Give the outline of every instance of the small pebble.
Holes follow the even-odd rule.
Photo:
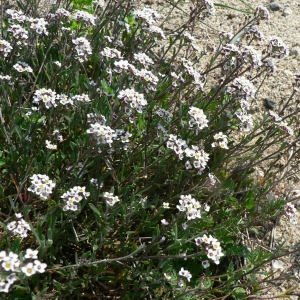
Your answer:
[[[271,11],[278,11],[283,9],[284,7],[278,3],[277,2],[274,2],[270,3],[268,6],[267,4],[267,9]]]
[[[300,48],[298,47],[293,47],[295,48],[291,48],[289,52],[289,55],[292,56],[299,56],[300,54]]]
[[[269,98],[265,98],[265,100],[264,104],[267,109],[274,109],[274,108],[276,104],[277,103],[273,100]]]
[[[292,10],[288,7],[286,7],[285,9],[284,7],[283,14],[281,15],[286,16],[287,16],[292,14]]]

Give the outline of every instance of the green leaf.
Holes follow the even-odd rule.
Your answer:
[[[247,11],[239,9],[226,5],[218,3],[214,3],[215,6],[220,7],[226,8],[232,10],[240,12],[247,14],[253,14],[253,11]]]
[[[37,232],[33,226],[31,222],[30,221],[29,225],[32,232],[35,237],[36,238],[39,245],[40,247],[42,244],[41,240]]]
[[[246,199],[243,204],[243,206],[249,209],[252,209],[254,207],[255,203],[255,195],[254,191],[250,190],[247,194]]]
[[[232,293],[232,296],[236,299],[245,299],[246,293],[245,289],[238,287],[240,288],[235,288]]]
[[[154,229],[152,240],[153,242],[160,234],[160,229],[158,224]]]
[[[92,209],[96,216],[101,217],[100,211],[91,203],[89,203],[90,208]]]

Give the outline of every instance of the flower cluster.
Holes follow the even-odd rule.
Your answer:
[[[183,266],[179,272],[179,275],[184,277],[186,278],[189,283],[190,281],[190,280],[192,277],[191,273],[189,271],[185,270],[184,270]]]
[[[110,58],[116,58],[120,59],[123,58],[121,54],[121,52],[116,49],[107,47],[106,47],[99,53],[104,56]]]
[[[140,63],[145,67],[149,67],[147,66],[154,64],[153,60],[150,57],[143,53],[138,53],[136,54],[135,52],[134,57],[134,59]]]
[[[29,277],[36,273],[44,273],[47,266],[47,264],[40,262],[37,258],[38,250],[27,249],[24,258],[26,260],[21,260],[18,255],[12,252],[6,253],[6,251],[0,251],[1,274],[7,276],[1,279],[0,284],[0,292],[8,293],[10,290],[13,283],[19,279],[16,273],[22,273]]]
[[[236,57],[239,53],[239,49],[236,45],[232,44],[226,44],[226,45],[222,47],[221,53],[225,58],[229,58]]]
[[[115,72],[120,73],[124,71],[128,71],[138,78],[139,79],[141,79],[147,83],[147,90],[154,91],[156,90],[155,86],[156,86],[159,80],[157,76],[156,76],[150,71],[146,69],[144,69],[138,70],[135,66],[131,64],[126,60],[120,60],[114,62],[115,69],[114,70]]]
[[[214,4],[211,0],[202,0],[202,6],[204,6],[210,15],[214,16],[216,12]]]
[[[114,196],[113,193],[105,192],[103,195],[104,198],[106,202],[109,206],[114,206],[117,202],[121,201],[120,200],[118,196]]]
[[[10,81],[12,77],[8,75],[0,75],[0,80],[7,81],[5,82],[10,82]]]
[[[262,6],[258,6],[255,11],[254,16],[259,19],[262,20],[268,20],[270,19],[270,15],[268,9]]]
[[[219,182],[218,178],[213,174],[209,173],[208,175],[208,179],[206,183],[208,190],[212,191],[217,185]],[[207,204],[206,206],[208,207],[208,212],[210,208]]]
[[[30,18],[27,20],[31,23],[30,28],[34,30],[35,30],[36,33],[40,35],[43,34],[47,35],[49,34],[46,28],[47,23],[48,24],[44,19],[45,18]]]
[[[289,219],[292,224],[298,224],[298,222],[296,212],[297,211],[295,207],[292,203],[288,203],[284,206],[284,210]]]
[[[253,122],[252,117],[246,112],[250,109],[250,105],[249,100],[255,97],[255,89],[253,85],[249,80],[242,76],[242,77],[235,78],[231,86],[227,90],[228,93],[233,95],[239,100],[239,104],[240,108],[239,109],[235,108],[235,113],[234,111],[235,116],[239,119],[241,123],[240,122],[239,128],[242,132],[244,130],[248,132],[253,125]]]
[[[74,19],[78,22],[82,22],[88,26],[95,25],[95,17],[87,12],[85,11],[83,11],[77,10],[74,15]]]
[[[27,18],[23,13],[23,12],[15,10],[9,9],[7,9],[6,12],[10,17],[8,21],[12,24],[16,21],[20,23],[24,23],[27,19]]]
[[[252,36],[250,37],[257,41],[263,41],[264,39],[264,34],[260,31],[259,30],[256,26],[252,26],[246,34],[249,36],[250,35]]]
[[[203,75],[201,71],[200,72],[194,67],[192,62],[188,60],[184,59],[182,59],[182,63],[186,70],[189,75],[194,78],[193,82],[197,87],[197,89],[203,90],[205,80],[205,76]]]
[[[64,212],[65,211],[70,210],[75,211],[79,209],[77,205],[78,205],[83,198],[86,198],[90,196],[90,193],[85,190],[86,189],[85,187],[75,186],[68,191],[64,193],[61,197],[64,200],[65,204],[63,207]]]
[[[184,157],[184,153],[186,148],[187,150],[188,146],[185,140],[182,139],[177,137],[176,135],[170,134],[168,140],[166,144],[167,148],[174,150],[174,151],[178,156],[178,157],[181,161]]]
[[[147,104],[147,102],[144,98],[144,94],[140,94],[134,91],[134,89],[127,89],[125,90],[121,90],[119,93],[118,98],[124,101],[124,103],[129,104],[130,107],[136,109],[137,112],[142,113]]]
[[[208,257],[209,258],[213,260],[215,264],[219,264],[220,262],[220,258],[224,255],[221,248],[220,243],[217,239],[214,238],[210,235],[208,238],[204,233],[203,237],[199,237],[195,239],[196,245],[198,246],[202,246],[202,247],[205,251]]]
[[[187,158],[192,160],[192,164],[190,160],[186,161],[185,165],[186,169],[190,169],[193,167],[197,169],[198,170],[198,174],[202,174],[202,173],[206,166],[209,159],[209,155],[202,149],[201,148],[200,150],[198,146],[192,146],[192,148],[189,148],[186,142],[180,138],[179,139],[176,135],[170,134],[168,138],[168,140],[166,146],[171,149],[177,154],[179,159],[181,160],[186,156]]]
[[[289,55],[289,51],[287,47],[280,38],[276,37],[271,37],[268,44],[269,52],[270,56],[275,57],[281,59],[288,56]]]
[[[78,101],[83,103],[87,103],[91,101],[88,95],[87,94],[84,94],[80,95],[76,95],[72,97],[72,100]]]
[[[27,63],[23,62],[17,62],[14,66],[13,64],[13,68],[19,72],[21,73],[23,72],[27,72],[32,73],[33,71],[32,69]]]
[[[61,95],[56,95],[56,100],[58,100],[60,104],[65,105],[69,104],[72,105],[74,104],[73,100],[66,95],[64,94],[59,94]]]
[[[17,221],[13,221],[8,224],[7,227],[8,230],[13,232],[14,235],[18,235],[21,237],[27,237],[27,232],[31,230],[29,224],[22,218],[22,214],[17,214],[16,212]]]
[[[251,46],[245,46],[240,52],[239,56],[243,61],[247,63],[250,62],[251,64],[251,68],[257,69],[262,66],[261,55]]]
[[[96,122],[97,123],[91,124],[91,128],[87,130],[87,133],[92,134],[96,139],[97,144],[109,144],[110,147],[113,142],[113,139],[117,137],[115,130],[114,130],[108,126],[102,125],[100,123]]]
[[[125,144],[130,142],[129,138],[133,135],[131,133],[127,131],[126,130],[126,133],[124,129],[117,129],[116,132],[116,138],[114,139],[119,140],[124,144],[126,145],[122,148],[125,150],[127,150],[127,145]]]
[[[12,49],[12,47],[10,43],[4,40],[0,40],[0,52],[4,55],[2,56],[7,57],[8,53],[10,53]]]
[[[78,38],[72,40],[72,41],[75,46],[75,50],[77,51],[77,55],[79,56],[79,60],[82,61],[83,61],[87,60],[87,56],[91,54],[92,54],[91,46],[89,41],[85,38],[84,37],[80,37]]]
[[[206,168],[208,160],[209,160],[209,155],[202,149],[198,149],[200,148],[196,146],[192,146],[192,148],[187,148],[185,149],[185,153],[187,157],[191,158],[192,162],[191,162],[188,160],[185,164],[186,169],[191,169],[193,165],[197,170],[199,175],[202,174],[203,170]]]
[[[263,67],[265,68],[269,75],[271,75],[276,72],[277,68],[273,61],[271,59],[267,58],[266,57],[263,61],[262,59]]]
[[[201,218],[201,214],[200,207],[201,207],[200,202],[191,197],[191,195],[182,195],[181,194],[179,202],[181,204],[176,206],[180,212],[186,212],[186,216],[187,220],[192,220],[197,218]]]
[[[93,0],[93,4],[97,6],[98,7],[104,8],[105,6],[105,0]]]
[[[230,42],[231,40],[234,36],[234,34],[230,32],[228,32],[221,30],[223,31],[219,32],[219,35],[221,39],[227,42]]]
[[[44,104],[47,109],[48,109],[53,106],[54,107],[58,106],[57,105],[55,101],[56,101],[56,92],[55,92],[50,89],[47,89],[43,88],[35,91],[32,103],[39,104],[39,102],[45,103]]]
[[[166,110],[161,108],[159,108],[156,112],[157,115],[162,118],[165,118],[167,122],[171,122],[173,115],[173,114]]]
[[[34,175],[30,177],[31,181],[31,185],[28,189],[28,191],[30,191],[39,196],[42,198],[47,199],[50,194],[52,193],[52,189],[54,188],[56,184],[46,175],[38,174],[34,174]]]
[[[197,128],[201,130],[206,127],[208,127],[208,120],[202,109],[196,108],[198,107],[190,107],[189,112],[188,112],[191,117],[191,119],[189,122],[190,127],[192,127],[197,124]]]
[[[18,25],[13,25],[6,31],[11,32],[12,32],[13,36],[17,39],[17,45],[27,45],[28,43],[28,31],[24,29],[24,28],[17,24]]]
[[[68,18],[70,17],[70,12],[64,9],[64,8],[61,8],[57,9],[55,13],[50,13],[46,16],[51,20],[56,20],[58,19],[63,20],[67,19],[69,22]]]
[[[225,136],[222,132],[218,132],[220,133],[214,135],[214,140],[216,141],[212,143],[212,147],[219,147],[224,149],[228,149],[228,142],[227,138],[228,139],[226,135]]]
[[[243,77],[239,77],[235,78],[230,89],[228,92],[233,94],[238,97],[247,100],[254,98],[255,94],[255,89],[253,85],[249,80],[242,76]]]
[[[141,19],[146,22],[146,24],[150,25],[156,22],[160,17],[160,15],[155,11],[149,8],[144,8],[140,10],[137,10],[133,12],[136,19]]]

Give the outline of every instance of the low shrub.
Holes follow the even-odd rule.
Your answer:
[[[200,48],[192,34],[194,23],[215,13],[215,8],[210,0],[193,1],[189,21],[167,35],[160,27],[163,18],[153,9],[136,7],[133,2],[120,0],[96,1],[83,0],[59,1],[49,11],[38,9],[36,1],[27,0],[3,11],[0,46],[0,86],[1,149],[0,154],[1,188],[1,275],[0,290],[7,299],[174,299],[241,299],[260,294],[271,275],[267,273],[265,279],[257,279],[258,271],[275,259],[287,253],[283,248],[268,252],[261,248],[251,249],[244,242],[246,232],[254,236],[273,219],[285,213],[296,223],[294,206],[283,197],[270,202],[268,192],[285,177],[278,175],[276,164],[283,156],[295,162],[298,155],[298,134],[293,131],[299,109],[286,111],[298,89],[299,75],[296,75],[291,97],[277,113],[266,109],[260,117],[253,108],[257,91],[263,86],[265,76],[271,76],[276,69],[275,61],[288,55],[288,49],[279,38],[273,37],[267,42],[256,25],[269,18],[268,10],[259,6],[235,34],[221,32],[219,46]],[[254,176],[256,167],[267,166],[261,179]],[[266,45],[261,53],[251,46],[258,40]],[[287,170],[286,177],[293,176],[287,164],[280,171]]]

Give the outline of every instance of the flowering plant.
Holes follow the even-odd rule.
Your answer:
[[[1,185],[0,189],[2,237],[0,292],[9,293],[11,299],[53,298],[66,299],[71,297],[135,299],[194,299],[218,297],[240,299],[257,295],[272,276],[268,273],[258,285],[255,271],[283,253],[281,248],[269,252],[259,248],[249,249],[244,241],[245,232],[254,239],[269,220],[282,215],[296,223],[296,211],[286,195],[280,195],[277,200],[268,201],[269,192],[285,177],[293,178],[294,172],[287,163],[278,172],[277,165],[283,156],[292,164],[298,164],[298,140],[293,129],[298,125],[298,105],[289,113],[285,111],[298,91],[300,74],[296,74],[291,99],[275,111],[266,111],[259,117],[254,113],[257,94],[265,76],[271,76],[276,70],[276,61],[289,55],[287,46],[278,38],[272,36],[261,53],[255,50],[254,41],[264,39],[256,25],[269,18],[268,10],[259,6],[236,33],[221,32],[219,46],[203,46],[193,34],[194,23],[216,14],[215,5],[209,0],[191,0],[191,10],[187,22],[169,34],[162,29],[168,17],[146,7],[136,7],[132,1],[98,0],[57,1],[49,10],[37,8],[38,1],[29,0],[17,9],[6,9],[3,13],[2,36],[0,42],[0,83],[1,87],[0,106],[0,169]],[[20,286],[13,283],[23,278]],[[35,244],[38,250],[31,250]]]

